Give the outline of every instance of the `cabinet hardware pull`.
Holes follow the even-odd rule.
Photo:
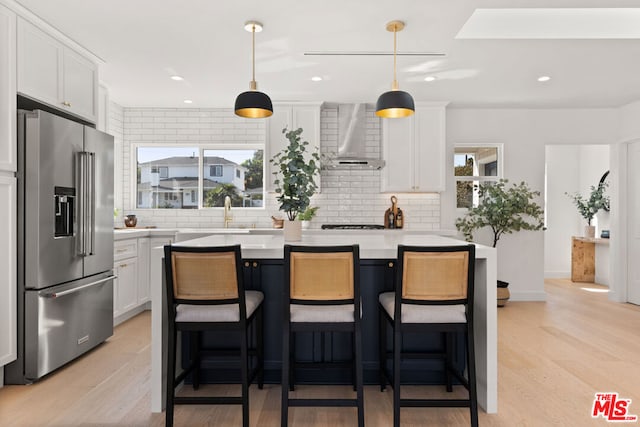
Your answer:
[[[247,260],[244,264],[245,267],[249,267],[250,265],[250,264]]]
[[[122,264],[118,267],[122,268],[127,267],[128,264],[124,263],[126,264]]]
[[[258,266],[258,263],[254,261],[253,264],[253,266],[254,268]]]
[[[67,101],[65,101],[61,103],[63,104],[63,105],[67,107],[71,107],[71,103]]]
[[[393,262],[389,262],[388,265],[388,267],[392,268],[394,265],[394,263]]]
[[[117,249],[117,251],[118,253],[125,252],[128,250],[125,248],[121,249]]]

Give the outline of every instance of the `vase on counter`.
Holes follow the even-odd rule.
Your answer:
[[[300,241],[302,236],[302,225],[301,221],[296,220],[292,221],[288,220],[284,220],[284,241]]]
[[[137,219],[136,215],[131,214],[125,216],[124,221],[126,227],[135,227],[137,224]]]
[[[301,228],[304,230],[306,230],[310,228],[310,221],[308,220],[301,220]]]
[[[584,237],[587,238],[595,238],[595,226],[587,225],[586,227],[585,225]]]

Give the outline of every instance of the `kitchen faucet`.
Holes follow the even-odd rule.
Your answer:
[[[226,196],[224,200],[224,228],[228,228],[229,224],[232,220],[233,218],[231,214],[230,215],[231,204],[231,200],[229,196]]]

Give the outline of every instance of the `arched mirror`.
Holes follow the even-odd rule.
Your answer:
[[[605,172],[600,179],[599,184],[599,186],[606,185],[608,185],[608,176],[610,171],[609,170]],[[607,202],[603,209],[608,212],[610,211],[610,206],[608,202]]]

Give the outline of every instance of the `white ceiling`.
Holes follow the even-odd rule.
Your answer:
[[[232,107],[237,94],[248,89],[251,73],[251,35],[243,29],[244,22],[251,19],[263,22],[264,30],[256,35],[256,78],[260,89],[276,101],[375,102],[380,93],[390,89],[392,77],[392,56],[303,56],[310,51],[393,51],[393,36],[385,30],[385,23],[395,19],[404,20],[407,26],[398,36],[398,49],[402,52],[444,52],[446,57],[404,56],[398,58],[398,78],[401,89],[410,92],[416,101],[450,101],[452,106],[518,107],[615,107],[640,99],[640,39],[455,39],[458,33],[476,8],[605,8],[640,7],[639,0],[324,0],[315,2],[295,0],[226,2],[211,0],[17,0],[21,4],[104,60],[100,79],[109,87],[111,99],[124,106],[185,107],[184,99],[194,100],[188,107]],[[178,82],[168,79],[173,73],[183,76],[185,80]],[[537,81],[542,74],[553,78],[544,84]],[[433,83],[423,81],[428,74],[438,77]],[[311,82],[312,76],[323,76],[322,82]]]

